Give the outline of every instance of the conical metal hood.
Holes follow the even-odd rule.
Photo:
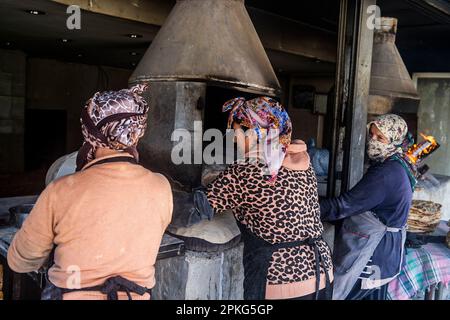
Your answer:
[[[381,29],[375,29],[373,47],[369,104],[369,113],[378,114],[393,112],[416,113],[419,104],[420,98],[395,44],[396,33],[397,29],[397,19],[393,18],[381,17]]]
[[[271,95],[277,95],[280,89],[280,85],[260,40],[246,10],[243,0],[178,0],[167,19],[132,75],[129,83],[153,81],[201,81],[240,88]]]

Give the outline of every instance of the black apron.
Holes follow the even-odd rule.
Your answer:
[[[118,300],[118,292],[126,292],[129,300],[132,300],[131,292],[141,295],[149,292],[151,300],[151,290],[137,284],[120,276],[108,278],[102,285],[77,289],[69,289],[57,287],[49,281],[48,272],[47,269],[46,281],[47,279],[46,286],[42,293],[41,298],[43,300],[62,300],[64,294],[74,292],[98,292],[106,294],[108,300]],[[94,166],[106,163],[123,162],[127,162],[138,165],[138,163],[135,158],[124,156],[120,157],[114,157],[101,160],[88,167],[88,169]],[[54,262],[53,258],[56,247],[53,248],[49,261]]]
[[[315,299],[317,300],[319,296],[320,286],[320,265],[322,265],[325,271],[326,285],[325,289],[326,293],[326,299],[331,300],[332,293],[331,284],[328,273],[325,266],[323,257],[317,245],[317,241],[322,240],[321,236],[317,238],[311,238],[300,241],[288,242],[272,244],[256,236],[244,225],[237,221],[240,230],[244,245],[243,255],[244,273],[244,300],[264,300],[265,298],[268,270],[270,265],[272,254],[279,249],[297,247],[303,245],[310,245],[314,250],[316,275],[315,292]]]
[[[140,295],[144,295],[145,293],[149,293],[151,299],[152,290],[139,285],[120,276],[117,276],[109,278],[102,285],[83,288],[77,289],[73,289],[61,288],[56,286],[50,282],[47,275],[47,281],[46,286],[41,295],[41,300],[63,300],[63,295],[68,293],[77,292],[99,292],[104,294],[107,296],[107,300],[118,300],[118,292],[126,292],[129,300],[133,300],[132,299],[131,293],[135,293]]]

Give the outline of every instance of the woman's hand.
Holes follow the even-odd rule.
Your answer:
[[[196,224],[205,219],[211,220],[214,214],[214,212],[207,199],[206,195],[202,189],[197,188],[190,192],[175,190],[172,191],[174,208],[172,217],[171,226],[179,228],[183,227],[185,228]]]

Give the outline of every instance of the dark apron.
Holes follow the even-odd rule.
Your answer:
[[[42,293],[41,298],[43,300],[62,300],[64,294],[75,292],[98,292],[106,294],[108,300],[118,300],[118,292],[126,292],[129,300],[132,300],[131,292],[141,295],[149,292],[151,300],[151,290],[137,284],[120,276],[108,278],[102,285],[90,287],[75,289],[60,288],[51,283],[48,276],[48,271],[47,269],[46,286]],[[104,159],[97,162],[87,168],[88,169],[94,166],[106,163],[123,162],[127,162],[138,165],[136,159],[124,156],[125,157],[116,157]],[[53,258],[56,245],[50,255],[49,261],[54,262]]]
[[[111,277],[106,280],[103,285],[96,286],[77,289],[73,289],[61,288],[56,286],[48,280],[48,275],[47,280],[46,286],[41,295],[41,300],[63,300],[63,295],[68,293],[77,292],[99,292],[104,294],[107,296],[107,300],[118,300],[118,292],[126,292],[129,300],[133,300],[132,299],[131,293],[135,293],[140,295],[144,295],[145,293],[149,293],[151,300],[151,290],[137,284],[120,276]]]
[[[315,299],[318,300],[320,288],[320,266],[322,265],[325,271],[326,283],[326,299],[331,301],[332,293],[330,279],[324,263],[324,259],[317,245],[317,241],[322,240],[322,237],[305,239],[307,240],[272,244],[258,237],[248,230],[246,226],[239,222],[237,222],[241,232],[241,236],[244,243],[243,257],[244,271],[244,300],[264,300],[265,297],[268,271],[273,253],[279,249],[297,247],[303,245],[310,245],[314,250],[316,275],[315,294]]]

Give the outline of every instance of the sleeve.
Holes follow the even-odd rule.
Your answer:
[[[25,220],[20,230],[16,233],[8,251],[7,258],[9,267],[16,272],[23,273],[39,270],[46,261],[53,248],[54,238],[53,226],[54,224],[54,214],[51,201],[52,193],[52,183],[41,193],[33,209]]]
[[[162,224],[164,228],[168,228],[167,227],[170,223],[172,219],[174,208],[174,198],[172,192],[172,188],[170,183],[166,176],[162,174],[158,173],[154,173],[159,180],[158,182],[160,186],[160,190],[162,191],[161,198],[161,202],[165,195],[166,202],[167,200],[165,208],[161,214]]]
[[[168,184],[168,199],[169,203],[168,205],[169,209],[169,213],[167,218],[166,221],[166,228],[170,223],[172,219],[174,206],[173,203],[173,197],[171,187],[169,182],[167,182]]]
[[[240,170],[238,165],[230,165],[225,171],[221,172],[215,180],[207,186],[207,198],[210,204],[213,208],[215,212],[219,213],[227,210],[231,210],[241,205],[244,194],[243,193],[243,188],[241,184],[242,179]]]
[[[382,170],[369,170],[356,186],[350,190],[335,198],[320,200],[321,217],[323,221],[333,221],[342,219],[354,215],[356,215],[375,208],[384,201],[386,192]]]

